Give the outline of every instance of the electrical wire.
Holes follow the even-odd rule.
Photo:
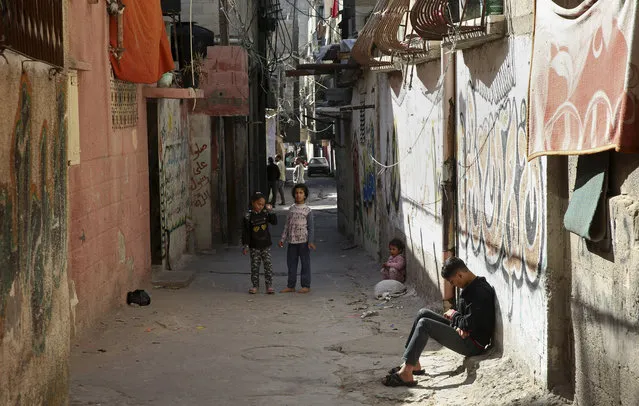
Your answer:
[[[421,137],[432,113],[437,105],[438,106],[443,94],[443,82],[450,66],[452,61],[452,56],[456,49],[460,34],[457,27],[453,27],[451,44],[451,48],[448,52],[448,62],[444,71],[439,77],[436,88],[438,93],[424,122],[417,137],[413,143],[408,149],[405,155],[396,162],[390,165],[385,165],[378,160],[371,154],[368,155],[374,163],[382,168],[378,173],[378,177],[386,170],[400,165],[412,152],[417,143]],[[479,150],[472,161],[469,165],[459,165],[466,170],[457,179],[465,179],[469,171],[477,162],[499,118],[499,114],[504,107],[505,103],[511,101],[506,96],[500,103],[497,108],[497,113],[492,123],[486,133]],[[431,202],[425,203],[418,203],[421,207],[433,205],[441,201],[441,197]],[[447,7],[449,14],[451,9]]]

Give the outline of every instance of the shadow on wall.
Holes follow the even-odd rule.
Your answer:
[[[432,247],[427,247],[424,241],[424,228],[414,225],[409,219],[407,223],[409,239],[406,243],[407,248],[412,246],[414,250],[407,252],[407,266],[409,278],[408,280],[415,285],[417,291],[426,296],[427,298],[441,300],[442,296],[440,288],[443,284],[440,273],[442,264],[439,258],[441,254],[433,242]],[[402,199],[403,204],[412,207],[421,211],[426,211],[424,208],[407,199]],[[429,277],[425,267],[429,262],[433,262],[434,277]],[[416,233],[419,228],[419,240],[417,241],[413,237]],[[433,281],[437,281],[436,285]]]
[[[495,297],[495,328],[492,340],[492,346],[496,354],[500,357],[503,353],[503,336],[504,332],[503,317],[501,306],[497,297]]]
[[[431,70],[427,64],[421,64],[414,67],[415,71],[414,73],[419,80],[423,85],[428,92],[434,92],[438,90],[437,86],[439,79],[439,75],[433,75]],[[409,80],[410,83],[410,77]]]
[[[639,386],[633,384],[625,385],[624,383],[635,383],[639,375],[639,368],[638,357],[635,344],[639,338],[639,326],[635,320],[631,321],[622,318],[611,309],[605,311],[583,301],[579,294],[575,294],[572,303],[572,313],[575,335],[575,350],[578,362],[577,367],[576,385],[580,400],[591,401],[587,404],[606,404],[635,405],[639,404]]]
[[[394,165],[406,156],[405,151],[398,150],[400,144],[397,119],[395,104],[401,109],[408,108],[405,98],[411,88],[413,79],[416,87],[419,80],[427,88],[435,89],[437,84],[437,75],[426,75],[426,72],[432,72],[432,66],[426,68],[421,65],[415,68],[415,78],[412,73],[405,78],[401,72],[390,73],[386,76],[379,75],[379,105],[386,107],[379,110],[379,160],[385,166],[378,177],[378,215],[380,227],[380,248],[387,251],[388,243],[393,237],[401,238],[406,244],[407,282],[428,299],[437,301],[441,299],[439,270],[441,265],[438,260],[441,254],[434,244],[429,243],[433,240],[429,230],[417,219],[436,218],[435,212],[424,207],[423,203],[403,194],[402,184],[411,186],[411,182],[422,182],[421,178],[414,176],[415,166],[414,156],[410,165]],[[437,178],[435,172],[432,178]],[[426,190],[421,190],[427,194]]]
[[[637,192],[639,189],[639,154],[623,154],[612,152],[610,154],[610,167],[608,173],[608,188],[607,195],[609,199],[619,195],[630,195],[637,199]],[[611,229],[614,218],[613,221],[606,221],[606,236],[603,240],[596,242],[580,240],[579,247],[583,255],[586,255],[585,250],[594,255],[596,255],[612,263],[616,261],[612,237],[615,230]],[[606,198],[605,207],[605,213],[611,213],[610,200]],[[577,158],[571,158],[572,167],[576,166]],[[571,180],[570,186],[573,191],[574,180]]]
[[[403,76],[401,72],[392,72],[387,75],[387,81],[380,80],[378,104],[386,107],[379,110],[383,115],[379,115],[379,160],[385,166],[378,168],[378,215],[380,231],[380,250],[383,254],[382,261],[388,256],[388,243],[394,238],[399,238],[404,242],[405,248],[407,283],[414,284],[419,292],[430,294],[439,291],[434,287],[423,283],[424,277],[424,272],[419,260],[423,260],[423,252],[419,253],[412,249],[417,242],[423,248],[422,241],[416,242],[412,240],[412,233],[404,230],[404,215],[402,193],[401,187],[402,181],[400,166],[396,165],[400,159],[398,134],[394,114],[392,96],[398,97],[403,90]]]
[[[495,104],[503,100],[516,85],[513,42],[507,38],[503,40],[496,41],[490,53],[482,53],[472,49],[463,51],[464,58],[469,66],[481,66],[481,68],[472,72],[472,79],[471,86],[483,99]]]

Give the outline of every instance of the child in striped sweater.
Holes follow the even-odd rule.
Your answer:
[[[301,272],[300,276],[301,288],[297,293],[306,293],[310,292],[311,277],[310,254],[310,249],[315,250],[314,237],[314,224],[313,213],[311,209],[306,203],[309,194],[309,190],[307,186],[303,184],[298,184],[293,187],[292,193],[295,203],[289,209],[287,220],[279,243],[279,247],[283,247],[285,242],[288,242],[287,254],[288,276],[287,287],[280,292],[285,293],[295,292],[297,280],[297,272],[298,262],[301,262]]]

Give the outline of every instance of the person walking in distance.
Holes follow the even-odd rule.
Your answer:
[[[295,288],[297,283],[297,274],[298,262],[301,262],[301,274],[300,276],[301,288],[297,293],[310,293],[311,277],[310,250],[315,250],[314,237],[314,222],[313,213],[311,209],[306,203],[309,193],[308,187],[303,184],[298,184],[293,187],[292,193],[295,203],[289,209],[287,220],[279,243],[279,247],[283,247],[285,242],[288,243],[287,254],[288,276],[287,287],[280,292],[285,293],[295,292]]]
[[[296,161],[296,164],[293,175],[293,182],[296,184],[303,184],[305,183],[304,174],[304,166],[301,159],[298,158]]]
[[[277,166],[280,172],[280,176],[278,182],[278,190],[281,198],[280,205],[286,205],[284,191],[284,186],[286,182],[286,170],[285,165],[280,154],[276,154],[275,161]]]
[[[275,206],[277,188],[280,176],[279,168],[274,162],[273,158],[269,156],[268,160],[267,171],[268,190],[267,199],[270,194],[271,196],[269,203],[273,206]]]
[[[252,286],[249,290],[249,293],[253,294],[257,293],[259,286],[259,275],[260,263],[263,263],[265,284],[267,295],[276,293],[272,287],[272,266],[270,249],[272,242],[268,224],[277,225],[277,217],[275,213],[271,212],[272,207],[266,203],[266,199],[262,193],[256,192],[251,198],[251,209],[245,215],[243,221],[242,234],[243,256],[250,252],[251,272],[251,280]]]

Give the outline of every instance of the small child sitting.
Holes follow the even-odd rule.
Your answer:
[[[406,278],[406,268],[405,270],[406,262],[404,256],[404,245],[402,241],[398,239],[392,239],[389,244],[390,257],[388,259],[382,266],[381,272],[383,280],[392,279],[404,283]]]

